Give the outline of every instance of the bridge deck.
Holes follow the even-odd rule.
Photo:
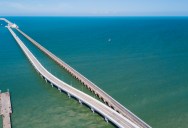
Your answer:
[[[11,104],[10,100],[10,96],[9,92],[5,92],[7,93],[0,93],[0,115],[2,115],[3,123],[3,128],[11,128],[10,114],[12,113]]]
[[[49,82],[54,86],[55,86],[61,91],[63,91],[79,100],[80,101],[89,106],[92,110],[96,111],[105,117],[105,120],[108,120],[115,124],[117,126],[121,128],[140,128],[136,124],[115,111],[107,106],[101,102],[86,94],[72,87],[59,79],[46,70],[36,58],[29,50],[20,39],[13,31],[10,27],[7,27],[10,32],[25,54],[31,63],[37,71],[45,80]]]
[[[49,51],[43,47],[34,40],[27,35],[23,32],[21,30],[17,29],[17,30],[29,40],[46,54],[63,67],[75,77],[79,80],[85,85],[92,91],[101,98],[102,98],[104,102],[105,102],[111,107],[115,110],[123,115],[128,119],[135,124],[133,127],[139,127],[146,128],[150,128],[150,126],[140,119],[135,115],[123,106],[109,95],[102,90],[93,83],[78,72],[67,64],[53,54]],[[17,40],[21,40],[20,39],[16,39],[17,37],[17,36],[13,34],[14,38]],[[6,19],[2,19],[4,20],[9,24],[11,23]],[[34,66],[36,69],[38,68]],[[16,41],[19,42],[21,41]],[[46,80],[46,75],[45,78]],[[25,51],[24,49],[23,51]],[[28,58],[30,58],[29,56]],[[129,125],[128,127],[130,127]]]
[[[61,66],[77,79],[86,86],[89,90],[93,92],[100,98],[109,106],[133,122],[139,126],[139,127],[144,128],[150,128],[150,126],[126,108],[113,98],[105,92],[92,82],[77,71],[66,63],[52,53],[42,46],[37,42],[22,31],[19,29],[17,29],[18,31],[30,41],[37,47],[47,55]]]

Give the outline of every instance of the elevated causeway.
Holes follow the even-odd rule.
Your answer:
[[[17,27],[12,26],[11,22],[4,18],[0,18],[0,20],[4,20],[8,25],[7,27],[10,32],[22,50],[33,66],[40,75],[41,77],[45,79],[46,82],[50,83],[52,87],[56,87],[60,92],[62,92],[66,93],[69,97],[73,97],[79,101],[79,103],[84,104],[90,108],[93,112],[97,112],[98,113],[104,117],[105,121],[109,121],[111,122],[118,127],[123,128],[151,128],[148,124],[143,121],[122,105],[105,92],[96,85],[89,80],[66,63],[49,51],[33,39],[27,35]],[[81,91],[78,90],[57,78],[43,67],[43,66],[24,44],[20,39],[14,32],[12,29],[13,28],[18,31],[36,46],[47,55],[65,69],[73,76],[77,79],[91,91],[94,93],[106,103],[106,105]]]
[[[117,101],[114,99],[109,95],[92,82],[88,79],[73,68],[69,65],[56,56],[41,45],[37,42],[22,31],[20,29],[16,29],[31,42],[43,52],[47,55],[66,70],[73,76],[77,79],[84,85],[92,92],[96,95],[101,99],[110,107],[130,120],[139,126],[139,127],[144,128],[150,128],[150,126],[126,108]]]
[[[8,25],[8,29],[16,41],[19,45],[22,50],[38,73],[44,78],[46,82],[48,82],[53,86],[54,86],[60,91],[66,92],[68,96],[73,97],[79,101],[81,103],[83,103],[90,107],[93,112],[95,112],[95,111],[101,114],[107,122],[110,121],[115,125],[118,127],[123,128],[139,128],[139,126],[132,122],[131,121],[115,111],[101,102],[86,94],[72,87],[59,79],[46,70],[36,58],[29,50],[20,39]]]

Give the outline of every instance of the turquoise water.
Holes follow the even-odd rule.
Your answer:
[[[20,28],[48,49],[86,76],[125,106],[153,127],[159,128],[163,127],[168,128],[187,127],[188,117],[188,78],[188,17],[110,17],[102,18],[94,17],[95,18],[82,17],[8,17],[9,20],[18,24]],[[13,110],[12,120],[14,128],[26,128],[41,127],[45,128],[52,127],[114,127],[106,123],[96,114],[92,114],[88,108],[80,105],[77,101],[68,98],[65,94],[61,94],[55,89],[53,89],[40,78],[13,39],[7,29],[1,26],[0,29],[0,67],[0,89],[4,91],[9,88],[12,94]],[[94,96],[68,74],[39,51],[21,36],[19,35],[34,54],[42,63],[45,67],[63,80],[75,87],[86,92],[94,97]]]

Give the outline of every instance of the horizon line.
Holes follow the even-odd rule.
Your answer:
[[[97,16],[93,15],[73,15],[69,16],[65,15],[13,15],[15,16],[11,15],[3,15],[5,16],[0,16],[0,18],[7,17],[188,17],[188,15],[95,15]]]

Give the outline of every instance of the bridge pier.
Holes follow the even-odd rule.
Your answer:
[[[68,92],[67,94],[70,99],[71,97],[71,96]]]
[[[95,111],[92,107],[91,110],[94,114],[95,112]]]
[[[79,102],[82,106],[82,101],[80,100],[79,101]]]
[[[52,88],[54,86],[52,82],[51,84]]]
[[[109,122],[108,119],[109,118],[104,117],[106,118],[104,118],[107,123]]]
[[[59,88],[58,89],[61,93],[61,89]]]
[[[3,122],[2,120],[3,126],[3,128],[11,128],[11,118],[10,118],[12,111],[11,104],[10,95],[9,91],[4,93],[3,92],[2,94],[0,90],[0,114],[2,116]]]
[[[45,77],[45,81],[47,84],[47,79]]]

